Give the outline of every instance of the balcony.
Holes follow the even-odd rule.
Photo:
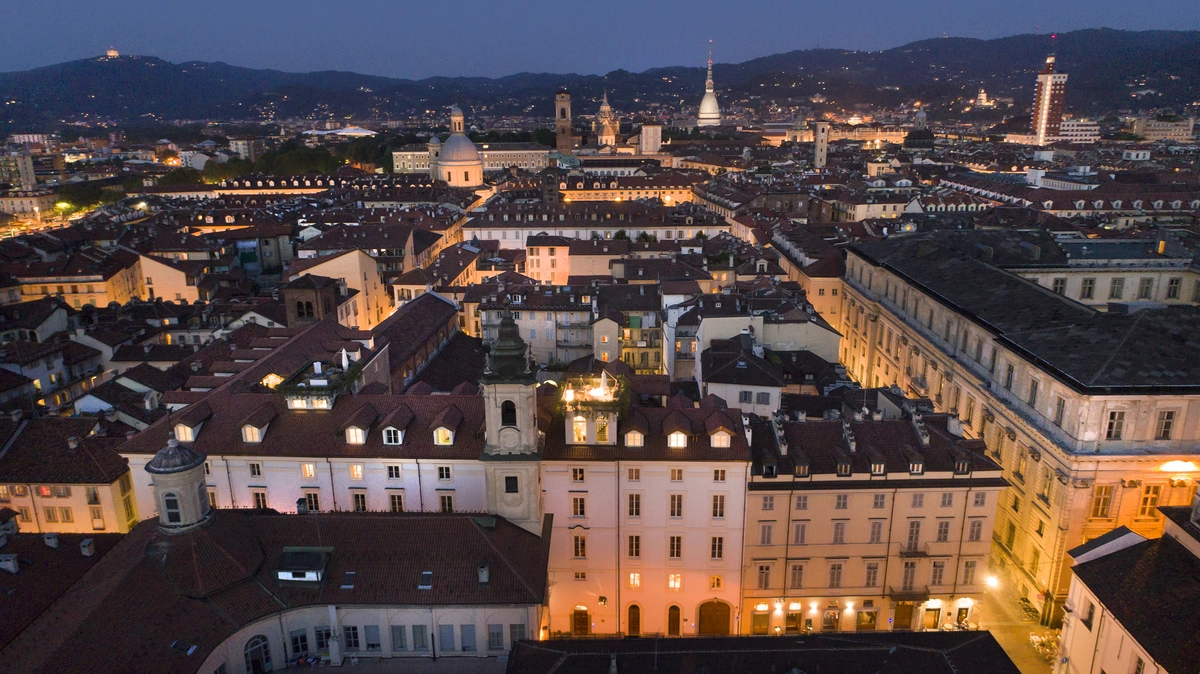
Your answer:
[[[560,348],[583,349],[589,349],[593,347],[592,341],[588,340],[558,339],[560,340],[556,340],[556,346]]]
[[[676,360],[695,360],[695,352],[684,352],[676,351],[675,356]]]
[[[930,553],[930,543],[924,543],[922,544],[909,544],[901,545],[899,549],[899,556],[903,558],[913,558],[928,557]]]
[[[891,586],[887,586],[887,596],[894,601],[902,601],[923,602],[928,600],[930,595],[928,586],[914,586],[903,586],[898,588]]]

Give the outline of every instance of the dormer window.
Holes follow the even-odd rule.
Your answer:
[[[849,461],[839,461],[837,464],[837,475],[840,477],[846,477],[852,475],[851,465]]]
[[[345,439],[348,444],[359,445],[365,444],[366,440],[366,430],[352,426],[345,429]]]
[[[628,432],[625,437],[625,445],[628,447],[644,447],[644,435],[639,431],[634,430]]]
[[[872,475],[882,476],[886,473],[886,468],[884,462],[872,462],[871,467],[871,471]]]
[[[403,445],[403,431],[392,427],[383,429],[383,445]]]
[[[687,448],[687,434],[677,431],[671,433],[667,436],[668,442],[668,447],[673,448]]]
[[[448,446],[453,444],[453,433],[451,430],[444,427],[439,427],[434,430],[434,444],[441,446]]]
[[[181,442],[194,442],[200,428],[199,424],[193,427],[186,424],[180,423],[175,426],[175,438]]]
[[[958,474],[964,474],[968,473],[970,467],[968,458],[958,458],[955,463],[955,472]]]
[[[731,435],[723,431],[718,431],[710,436],[710,445],[714,448],[729,448],[731,445]]]
[[[595,441],[598,443],[607,443],[609,440],[609,426],[608,419],[604,417],[596,418],[595,429]]]
[[[572,421],[572,442],[578,444],[582,444],[587,442],[587,420],[582,416],[575,416]]]
[[[924,470],[923,461],[911,461],[909,465],[909,470],[910,474],[917,475],[923,474]]]
[[[242,427],[242,438],[244,443],[262,443],[262,429],[255,426],[247,424]]]

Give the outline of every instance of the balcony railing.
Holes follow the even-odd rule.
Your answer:
[[[694,352],[682,352],[676,351],[675,356],[676,360],[694,360],[695,356]]]
[[[904,544],[900,546],[899,552],[899,556],[903,558],[924,557],[928,557],[930,553],[930,543],[920,543],[918,544]]]
[[[893,600],[900,601],[911,601],[918,602],[928,600],[930,594],[928,586],[913,585],[909,586],[905,585],[900,587],[887,586],[887,591],[888,597]]]

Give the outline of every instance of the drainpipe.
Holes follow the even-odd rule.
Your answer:
[[[231,478],[231,473],[228,461],[226,457],[219,457],[223,462],[225,466],[227,475],[227,480],[230,492],[230,508],[236,508],[236,499],[234,495]]]
[[[331,491],[334,511],[338,510],[336,499],[336,491],[334,483],[334,478],[331,461],[328,457],[326,460],[330,476],[331,484]]]
[[[416,460],[416,467],[418,479],[418,491],[420,513],[425,511],[423,503],[423,488],[421,484],[421,477],[420,462],[418,457]]]
[[[619,635],[622,631],[621,625],[622,621],[623,605],[621,601],[621,591],[623,584],[623,579],[621,569],[622,533],[620,512],[621,510],[621,492],[620,488],[621,480],[621,474],[620,461],[618,458],[617,462],[616,481],[618,496],[615,507],[616,523],[617,534],[616,539],[616,552],[617,568],[616,597],[617,601],[616,606],[617,611],[616,630]]]

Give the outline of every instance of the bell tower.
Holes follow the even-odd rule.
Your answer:
[[[572,153],[576,146],[572,128],[571,105],[570,93],[564,89],[559,91],[555,96],[556,110],[555,114],[556,148],[559,153],[566,154]]]
[[[500,515],[537,534],[541,533],[542,507],[539,470],[540,452],[540,434],[537,425],[536,379],[526,343],[520,337],[518,328],[510,312],[506,310],[499,324],[497,339],[492,343],[484,375],[480,381],[485,409],[485,444],[482,458],[486,472],[488,512]]]
[[[209,500],[204,467],[206,456],[194,451],[171,437],[166,447],[160,450],[145,466],[145,470],[151,474],[159,516],[159,529],[165,533],[172,534],[185,532],[207,523],[213,513]]]

